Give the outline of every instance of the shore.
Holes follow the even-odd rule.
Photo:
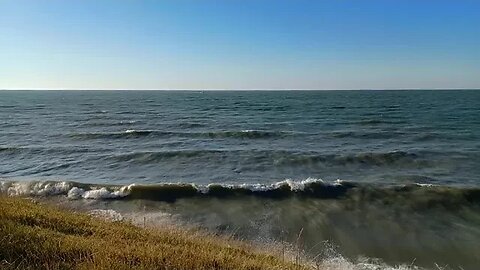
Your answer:
[[[254,250],[249,244],[220,237],[174,228],[142,228],[125,221],[113,222],[100,219],[81,213],[60,209],[52,205],[35,202],[29,199],[0,196],[0,269],[7,269],[309,269],[304,266],[298,265],[270,254]]]

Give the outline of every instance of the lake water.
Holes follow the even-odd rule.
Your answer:
[[[337,254],[356,264],[362,257],[377,258],[390,265],[411,264],[432,268],[447,265],[453,269],[473,269],[480,264],[480,90],[423,91],[21,91],[0,91],[0,163],[1,191],[8,194],[51,197],[85,209],[113,209],[126,217],[144,213],[155,223],[166,218],[216,231],[233,233],[250,240],[294,242],[300,230],[303,234],[305,250],[312,255],[324,252],[326,242]]]

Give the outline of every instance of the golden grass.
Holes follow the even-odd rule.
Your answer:
[[[0,196],[0,269],[306,269],[306,267],[287,262],[275,256],[252,251],[248,245],[212,236],[197,234],[182,230],[140,228],[126,222],[110,222],[91,217],[85,214],[58,209],[52,206],[32,202],[28,199],[4,197]]]

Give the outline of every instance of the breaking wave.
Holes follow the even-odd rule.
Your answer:
[[[440,206],[450,209],[455,209],[460,206],[475,205],[480,206],[480,188],[465,188],[424,184],[416,184],[389,186],[381,186],[370,184],[363,184],[339,180],[330,184],[319,179],[309,178],[302,181],[285,180],[271,184],[217,184],[199,185],[187,183],[167,183],[148,185],[131,184],[123,186],[115,185],[100,185],[71,182],[58,182],[48,181],[44,182],[0,181],[0,193],[12,196],[52,196],[63,195],[71,199],[92,199],[96,200],[109,199],[125,199],[129,200],[136,199],[173,202],[178,199],[185,198],[217,198],[221,199],[251,197],[271,199],[305,198],[322,199],[333,199],[344,200],[348,202],[379,202],[385,204],[391,204],[400,203],[407,206],[416,207],[431,207]]]

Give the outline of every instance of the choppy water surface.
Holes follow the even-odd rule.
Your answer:
[[[320,242],[327,241],[351,261],[361,256],[380,259],[391,264],[413,264],[433,268],[447,265],[453,269],[474,269],[480,262],[480,91],[320,91],[250,92],[100,91],[2,91],[0,95],[0,163],[1,191],[5,193],[68,198],[69,202],[91,208],[114,209],[127,216],[139,212],[173,215],[177,221],[195,224],[216,231],[234,232],[241,237],[274,241],[295,241],[296,234],[303,228],[305,249],[312,254],[319,254]]]

